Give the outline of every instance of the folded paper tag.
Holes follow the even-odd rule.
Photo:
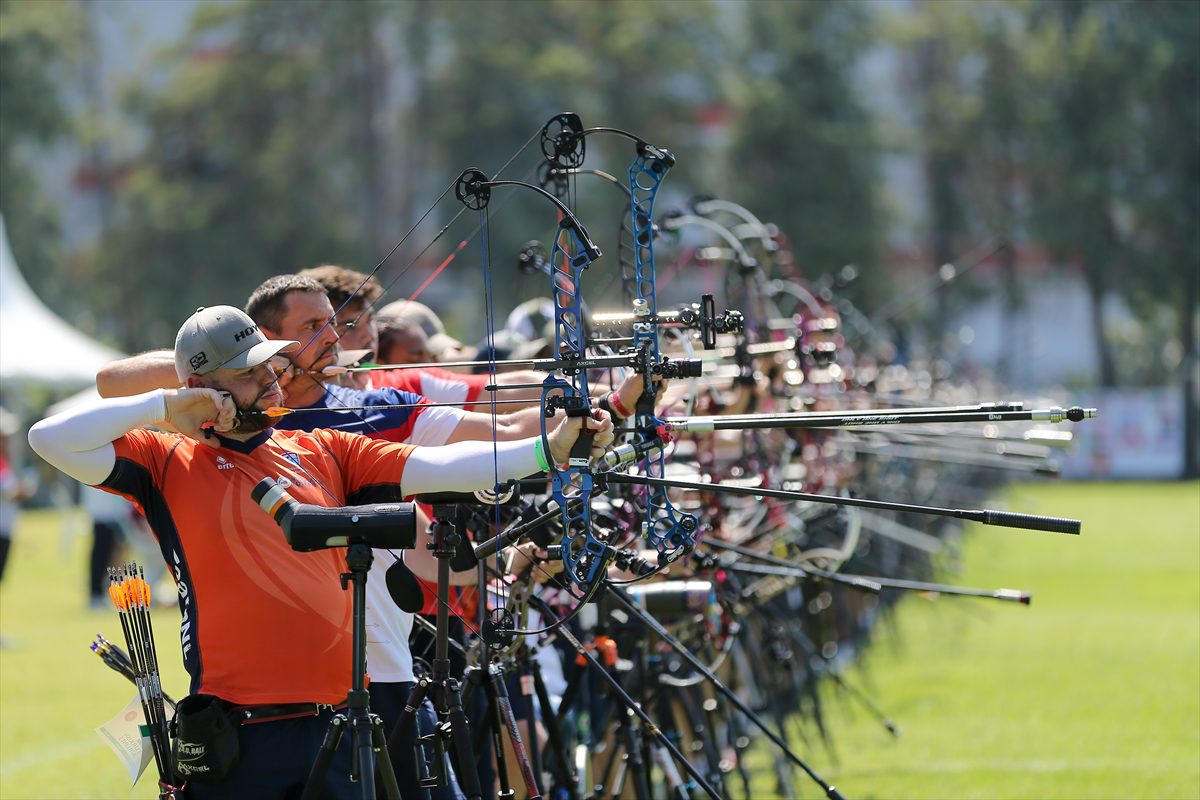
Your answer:
[[[153,758],[153,753],[149,738],[143,735],[143,730],[147,728],[139,699],[136,695],[124,709],[111,719],[95,729],[98,735],[106,742],[129,772],[131,779],[131,785],[135,785],[143,772]]]

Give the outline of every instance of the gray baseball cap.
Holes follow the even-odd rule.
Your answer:
[[[238,308],[228,306],[200,307],[179,329],[175,344],[175,362],[177,374],[181,383],[191,374],[203,375],[220,368],[243,368],[256,366],[266,361],[287,347],[299,344],[295,341],[269,340],[250,317]]]

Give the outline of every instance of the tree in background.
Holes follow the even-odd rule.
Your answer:
[[[199,6],[185,35],[162,54],[153,81],[138,76],[123,105],[133,127],[147,131],[147,144],[131,163],[122,165],[112,204],[112,222],[92,253],[84,292],[118,322],[124,347],[162,346],[180,319],[201,303],[237,302],[265,276],[333,260],[367,270],[467,165],[494,171],[554,112],[578,109],[588,124],[622,126],[679,149],[691,142],[695,107],[715,96],[712,51],[719,39],[710,4],[528,4],[460,3],[435,5],[322,2],[297,4],[244,0]],[[509,270],[519,243],[551,232],[554,216],[546,205],[527,198],[511,204],[493,203],[495,241],[491,247],[498,269]],[[585,219],[609,220],[613,239],[625,201],[613,188],[591,182],[580,187]],[[604,164],[621,174],[633,155],[633,145],[591,144],[621,160]],[[530,296],[517,280],[499,282],[505,304]],[[532,179],[529,168],[541,156],[535,143],[528,157],[505,176]],[[414,247],[380,273],[386,285],[417,251]],[[460,209],[452,199],[432,217],[444,220]],[[677,174],[685,180],[690,169],[685,156]],[[539,32],[539,47],[529,46],[531,31]]]
[[[925,219],[916,234],[926,242],[928,268],[933,274],[932,306],[918,311],[912,322],[921,324],[934,353],[942,353],[953,332],[946,327],[967,304],[982,298],[983,284],[967,271],[994,257],[1002,272],[1006,311],[1010,318],[1019,313],[1022,297],[1016,270],[1016,254],[1022,238],[1023,221],[1019,190],[1026,133],[1022,60],[1018,49],[1025,17],[1022,5],[1005,2],[920,2],[902,12],[889,9],[883,22],[884,40],[897,51],[899,83],[909,115],[907,129],[892,130],[893,146],[919,159],[924,186]],[[1003,378],[1015,380],[1017,355],[1011,354],[1000,366]]]
[[[1187,295],[1185,277],[1196,273],[1195,234],[1196,182],[1198,116],[1196,50],[1200,48],[1197,4],[1162,2],[1138,3],[1104,0],[1066,3],[1048,0],[1041,2],[926,3],[891,17],[887,30],[908,64],[908,86],[919,133],[912,145],[923,157],[929,202],[929,237],[936,264],[976,242],[993,238],[1004,244],[998,251],[1007,320],[1019,316],[1025,292],[1014,263],[1017,246],[1046,246],[1054,263],[1075,266],[1084,278],[1093,311],[1092,337],[1098,352],[1100,384],[1159,383],[1166,377],[1154,342],[1179,342],[1160,312]],[[1139,320],[1132,342],[1127,328],[1118,333],[1107,318],[1106,302],[1117,296],[1130,302]],[[1003,377],[1016,377],[1021,356],[1018,331],[999,366]],[[945,319],[953,292],[942,290],[938,319]]]
[[[199,304],[240,303],[264,277],[327,262],[366,263],[371,259],[380,217],[378,179],[381,159],[374,107],[381,92],[374,15],[385,14],[386,6],[347,3],[291,4],[247,0],[237,3],[200,6],[184,38],[162,55],[162,83],[143,83],[130,88],[128,112],[148,130],[148,144],[118,189],[113,225],[94,253],[97,298],[110,309],[120,309],[126,347],[159,347],[170,341],[174,328]]]
[[[1145,356],[1161,368],[1148,377],[1156,384],[1168,375],[1183,385],[1184,399],[1185,476],[1200,477],[1200,361],[1197,344],[1200,337],[1200,196],[1200,3],[1153,2],[1140,4],[1119,21],[1140,42],[1133,74],[1139,80],[1132,123],[1138,127],[1137,145],[1131,154],[1134,179],[1126,186],[1123,220],[1136,268],[1125,273],[1121,288],[1141,320],[1157,319],[1167,307],[1173,312],[1175,332],[1165,331],[1163,343]]]
[[[1141,12],[1143,4],[1108,2],[1039,2],[1034,7],[1029,56],[1036,108],[1033,128],[1031,213],[1035,232],[1059,261],[1079,264],[1087,286],[1092,310],[1092,332],[1099,356],[1098,370],[1101,387],[1114,387],[1120,383],[1121,366],[1114,353],[1105,300],[1134,266],[1133,255],[1120,218],[1134,177],[1132,158],[1142,135],[1137,121],[1146,43],[1128,23]]]
[[[623,128],[673,150],[679,159],[666,184],[672,192],[691,192],[705,167],[689,157],[696,142],[696,110],[719,96],[716,55],[721,41],[714,9],[710,3],[585,3],[557,0],[544,3],[455,2],[434,5],[427,25],[435,35],[428,90],[439,102],[429,103],[411,125],[412,135],[436,142],[436,165],[444,170],[438,189],[472,164],[493,175],[552,115],[566,110],[579,113],[585,125]],[[506,301],[525,299],[543,288],[544,279],[515,280],[513,265],[518,246],[530,238],[547,238],[554,226],[554,215],[544,203],[515,195],[511,201],[493,200],[493,260],[505,280],[499,288]],[[608,255],[596,268],[607,275],[616,274],[616,231],[627,202],[617,190],[585,175],[576,181],[572,201],[591,234]],[[634,157],[634,143],[591,136],[588,141],[588,166],[605,169],[624,181],[626,169]],[[515,162],[505,177],[537,181],[530,169],[541,158],[535,138],[532,149]],[[589,279],[589,286],[609,283],[599,275]]]
[[[1010,386],[1020,385],[1020,364],[1025,357],[1022,319],[1025,291],[1017,270],[1017,249],[1027,243],[1024,194],[1025,155],[1029,148],[1026,98],[1027,84],[1020,48],[1024,37],[1027,18],[1017,7],[992,5],[987,12],[980,12],[979,45],[984,65],[980,79],[981,106],[978,134],[972,150],[976,156],[973,186],[980,207],[981,235],[991,237],[999,243],[996,255],[1002,279],[1005,316],[1010,333],[997,366],[1000,380]]]
[[[975,238],[969,230],[969,191],[966,170],[979,112],[979,98],[969,90],[962,62],[974,49],[975,31],[974,18],[960,6],[920,3],[911,19],[915,35],[910,52],[911,88],[916,107],[918,147],[922,157],[928,207],[928,245],[931,258],[930,268],[936,272],[948,264],[955,264],[958,254],[968,249],[967,240]],[[963,284],[959,282],[954,288],[944,283],[939,285],[935,295],[936,311],[928,317],[930,338],[934,352],[940,352],[947,322],[954,304],[953,297]]]
[[[800,273],[811,280],[850,264],[857,264],[863,277],[848,289],[859,301],[873,302],[886,295],[886,278],[877,267],[884,229],[877,172],[878,142],[873,131],[872,119],[855,90],[854,75],[858,57],[871,40],[869,9],[861,3],[806,2],[745,4],[744,61],[747,73],[740,77],[729,161],[732,165],[732,197],[779,226],[792,240]]]
[[[465,166],[494,171],[554,112],[576,110],[587,124],[627,128],[674,150],[679,158],[656,210],[697,191],[741,201],[790,236],[808,278],[855,262],[864,276],[852,288],[867,305],[890,290],[879,266],[885,214],[878,162],[890,149],[921,160],[928,180],[928,228],[914,233],[929,240],[933,268],[989,241],[1046,245],[1058,263],[1078,264],[1092,294],[1104,382],[1194,374],[1200,163],[1197,67],[1200,3],[996,2],[910,4],[897,27],[880,29],[891,8],[853,3],[480,3],[423,4],[240,1],[201,6],[188,32],[130,86],[124,111],[147,144],[130,163],[110,165],[112,224],[86,261],[63,262],[52,209],[38,197],[27,165],[54,136],[76,131],[61,98],[79,99],[80,14],[77,4],[0,2],[0,200],[20,262],[38,266],[31,279],[50,301],[69,293],[115,319],[125,348],[163,345],[181,318],[200,303],[237,302],[265,276],[334,260],[368,270]],[[534,197],[493,204],[492,255],[503,305],[545,291],[542,278],[518,279],[510,264],[518,244],[552,231],[554,215]],[[581,177],[576,185],[580,214],[608,255],[588,285],[596,289],[615,269],[615,232],[625,201],[614,188]],[[1101,301],[1107,293],[1126,297],[1145,331],[1162,331],[1168,340],[1154,359],[1119,358]],[[864,60],[897,51],[908,81],[884,108],[866,109],[858,91]],[[633,146],[593,137],[588,162],[623,177]],[[1021,290],[1012,247],[998,251],[1009,312],[1020,310]],[[728,141],[699,130],[698,114],[716,107],[732,119]],[[899,140],[876,133],[877,119],[912,123],[911,139]],[[461,287],[477,282],[478,250],[465,257]],[[531,179],[537,146],[506,175]],[[439,224],[459,209],[453,198],[431,218]],[[964,298],[956,280],[943,308]]]
[[[65,3],[28,3],[0,0],[0,207],[17,263],[25,265],[26,276],[38,291],[53,294],[66,280],[58,209],[47,199],[30,165],[46,156],[51,146],[76,131],[64,100],[68,87],[76,84],[75,57],[81,37],[82,20],[76,5]]]

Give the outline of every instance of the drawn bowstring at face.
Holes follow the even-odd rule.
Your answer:
[[[293,340],[268,339],[262,329],[244,312],[230,306],[199,308],[180,328],[175,342],[175,367],[180,382],[190,388],[209,388],[227,393],[237,409],[237,423],[229,433],[236,436],[253,434],[271,426],[271,419],[257,412],[282,402],[283,397],[271,359],[281,352],[299,344]]]
[[[313,279],[322,285],[336,315],[334,326],[341,339],[343,351],[364,350],[377,353],[379,348],[378,333],[375,323],[374,306],[384,292],[376,277],[338,265],[327,264],[300,271],[299,276]]]
[[[293,339],[305,343],[296,350],[289,352],[282,370],[288,405],[310,405],[325,395],[323,369],[337,364],[341,351],[338,332],[335,327],[334,311],[322,285],[314,279],[298,275],[280,275],[270,278],[253,291],[246,307],[247,313],[257,321],[264,331],[275,337]]]

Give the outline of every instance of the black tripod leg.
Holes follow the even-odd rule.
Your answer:
[[[472,748],[477,758],[487,759],[488,737],[492,735],[491,699],[485,682],[483,668],[469,665],[463,675],[461,696],[472,710],[471,717],[476,721],[472,728]],[[479,708],[481,696],[483,707]]]
[[[449,699],[448,715],[456,759],[462,767],[459,774],[460,788],[469,800],[478,800],[482,795],[477,774],[474,768],[476,761],[471,741],[471,732],[456,686],[451,686],[446,693]]]
[[[645,760],[638,731],[632,721],[632,712],[626,712],[621,724],[627,756],[625,764],[633,779],[636,800],[651,800],[649,785],[647,764]]]
[[[539,789],[544,775],[538,731],[538,722],[534,697],[535,692],[533,672],[537,669],[533,662],[529,651],[526,649],[519,665],[518,675],[522,701],[528,722],[529,740],[526,744],[530,771],[535,778],[535,784]]]
[[[607,745],[612,749],[607,753],[603,767],[596,777],[595,785],[591,787],[593,795],[597,795],[610,783],[617,760],[623,749],[620,727],[626,723],[620,719],[613,719],[613,733],[611,743]]]
[[[486,706],[483,713],[490,736],[496,769],[496,776],[500,786],[497,800],[511,800],[515,795],[508,778],[508,761],[503,741],[504,723],[501,718],[500,702],[493,674],[489,668],[484,680]],[[476,753],[482,749],[477,731],[475,745]]]
[[[372,745],[376,752],[376,768],[386,797],[390,800],[400,800],[400,791],[383,732],[383,723],[378,715],[370,714],[370,732]]]
[[[529,800],[540,800],[541,794],[536,777],[525,749],[524,743],[504,682],[502,673],[497,667],[489,670],[490,695],[494,698],[493,707],[498,718],[493,720],[493,724],[507,732],[525,787]],[[498,765],[500,765],[502,786],[509,790],[509,796],[513,795],[507,784],[507,766],[506,759],[502,760],[503,742],[498,734],[496,740]],[[534,721],[531,714],[531,735],[536,737],[536,730],[533,726]]]
[[[721,752],[731,754],[736,770],[741,781],[744,796],[751,797],[751,781],[747,763],[747,754],[750,744],[750,738],[744,734],[741,718],[730,705],[718,703],[709,715],[714,730],[723,730],[725,748]],[[730,670],[730,687],[738,691],[736,671]]]
[[[583,686],[587,673],[586,667],[582,665],[575,665],[575,669],[571,673],[561,699],[556,715],[557,722],[561,725],[567,715],[573,707]]]
[[[695,694],[700,692],[699,687],[681,687],[676,694],[678,701],[694,737],[695,741],[692,746],[693,751],[698,750],[703,753],[709,769],[708,779],[722,792],[726,791],[720,754],[704,711],[705,702],[702,696],[698,703]]]
[[[322,794],[322,786],[326,772],[331,763],[345,728],[346,718],[339,713],[331,719],[330,724],[312,767],[302,793],[301,800],[319,800]]]
[[[541,708],[548,735],[548,747],[550,755],[551,770],[558,785],[567,791],[569,800],[578,800],[578,793],[576,789],[576,782],[573,778],[568,755],[565,749],[567,745],[558,722],[558,717],[553,708],[546,687],[539,670],[533,670],[534,688]]]
[[[737,648],[733,654],[738,667],[730,672],[731,683],[740,677],[747,685],[758,709],[779,711],[779,703],[773,704],[767,699],[773,695],[772,667],[767,660],[751,658],[749,653],[760,654],[769,652],[757,624],[744,627],[746,648]],[[792,763],[777,749],[773,756],[773,763],[779,797],[789,800],[795,797],[794,786],[796,782]],[[739,764],[745,762],[751,741],[745,723],[747,718],[737,713],[731,705],[726,705],[728,719],[738,732],[737,742],[745,743],[738,747]],[[798,734],[806,747],[810,745],[804,726],[798,726]],[[779,717],[774,718],[781,731],[786,727]],[[748,776],[742,780],[749,787]]]
[[[388,753],[398,753],[402,746],[406,729],[411,734],[409,738],[413,744],[415,758],[419,773],[418,780],[423,781],[428,773],[424,756],[424,750],[419,743],[420,736],[416,716],[429,691],[429,683],[425,678],[415,683],[404,708],[395,723],[386,743]],[[389,755],[389,762],[395,774],[395,764]]]
[[[372,739],[372,725],[367,691],[363,689],[352,689],[349,693],[347,714],[351,740],[352,752],[351,782],[357,781],[360,787],[363,800],[375,800],[376,753]]]

